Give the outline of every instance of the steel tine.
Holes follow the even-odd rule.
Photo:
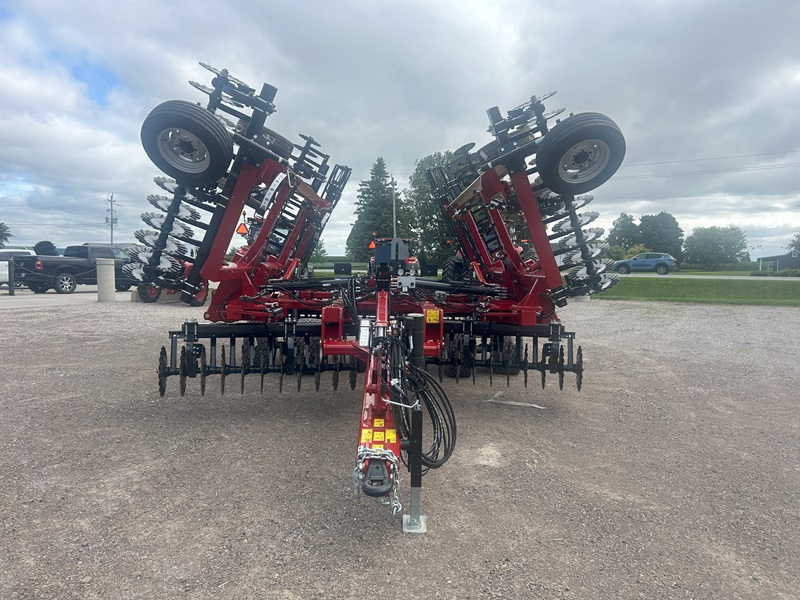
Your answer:
[[[187,371],[187,358],[185,350],[186,350],[185,346],[182,347],[180,352],[179,373],[179,378],[180,396],[185,396],[186,389]]]
[[[524,382],[524,386],[527,390],[528,384],[528,343],[525,344],[524,353],[523,372]]]
[[[260,378],[260,392],[263,396],[265,373],[266,373],[265,366],[265,353],[263,345],[263,341],[259,347]]]
[[[207,369],[207,359],[205,346],[202,346],[200,353],[200,376],[201,392],[201,396],[204,396],[205,392],[206,385]]]
[[[242,346],[241,366],[240,387],[240,394],[243,395],[244,391],[245,383],[245,379],[247,372],[247,363],[249,362],[249,358],[247,354],[246,349],[248,346],[248,342],[244,342]]]
[[[455,370],[455,377],[456,383],[458,386],[460,379],[460,374],[462,362],[463,344],[463,336],[458,336],[455,350],[453,353],[453,359]]]
[[[280,353],[279,361],[280,367],[279,389],[279,393],[282,393],[284,375],[285,371],[285,362],[283,352],[281,348]]]
[[[494,351],[494,345],[492,348],[492,352],[490,352],[489,365],[489,377],[490,387],[493,386],[493,372],[494,354],[493,349]]]
[[[332,380],[333,385],[333,389],[335,392],[338,388],[339,383],[340,367],[340,357],[337,356]]]
[[[226,359],[225,346],[221,344],[221,367],[220,371],[221,379],[221,394],[224,395],[225,391],[225,381],[227,374],[227,363]]]

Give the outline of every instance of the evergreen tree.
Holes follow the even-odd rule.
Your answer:
[[[415,161],[415,169],[409,180],[409,186],[403,193],[407,204],[414,217],[415,233],[418,239],[417,254],[421,262],[442,265],[444,261],[455,253],[454,247],[448,244],[451,233],[445,221],[440,207],[430,187],[426,173],[430,168],[446,165],[451,158],[451,153],[437,152]]]
[[[324,244],[324,240],[320,239],[317,244],[310,258],[310,263],[314,265],[327,262],[327,252]]]
[[[9,240],[12,236],[8,227],[4,222],[0,222],[0,248],[4,247]]]
[[[368,261],[373,252],[368,247],[373,238],[393,237],[393,203],[395,204],[397,219],[397,234],[401,237],[411,237],[413,229],[413,217],[398,191],[395,179],[389,174],[384,160],[379,156],[370,171],[370,178],[359,183],[355,214],[357,218],[346,241],[346,252],[351,259],[357,262]]]
[[[34,251],[37,255],[44,256],[57,256],[58,252],[55,245],[50,241],[44,240],[37,242],[34,246]]]

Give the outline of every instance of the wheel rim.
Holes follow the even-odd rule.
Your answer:
[[[169,128],[161,131],[157,139],[157,147],[160,154],[169,164],[185,173],[202,173],[210,167],[211,159],[208,149],[201,139],[193,133],[187,130],[178,128]]]
[[[67,291],[73,288],[72,279],[69,277],[65,276],[59,279],[59,288],[62,290]]]
[[[572,183],[583,183],[593,179],[602,173],[611,160],[611,150],[606,142],[596,139],[588,139],[574,145],[566,151],[559,162],[558,173],[562,180]]]

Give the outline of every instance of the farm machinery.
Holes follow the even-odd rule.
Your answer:
[[[543,97],[535,97],[503,115],[497,107],[487,110],[492,141],[475,151],[472,143],[455,150],[448,165],[428,171],[428,182],[457,252],[444,267],[442,279],[422,277],[411,240],[396,237],[377,240],[368,272],[344,277],[309,278],[305,274],[309,259],[352,171],[330,161],[314,138],[303,134],[297,146],[264,125],[275,109],[276,88],[265,83],[259,92],[226,71],[203,65],[215,74],[210,86],[189,82],[209,97],[206,106],[172,100],[155,107],[144,121],[141,134],[146,153],[167,176],[154,180],[164,193],[149,199],[161,212],[142,215],[152,229],[136,233],[143,245],[132,248],[128,271],[144,284],[180,289],[182,302],[197,303],[210,281],[219,283],[200,323],[193,318],[171,333],[158,359],[158,387],[163,397],[169,379],[176,376],[181,396],[193,379],[204,394],[209,378],[217,375],[223,394],[232,377],[242,394],[248,375],[284,390],[290,380],[300,392],[304,377],[312,378],[317,391],[325,378],[336,390],[343,375],[354,390],[360,380],[363,392],[353,478],[356,492],[381,499],[394,515],[402,510],[398,492],[401,461],[411,471],[411,509],[402,522],[405,532],[423,532],[427,526],[419,508],[422,473],[445,464],[456,444],[456,418],[442,381],[488,375],[488,379],[522,377],[526,388],[530,373],[537,373],[544,388],[548,374],[557,377],[559,388],[573,373],[579,390],[583,382],[583,355],[555,312],[575,297],[602,291],[618,281],[602,254],[601,229],[586,227],[599,216],[594,212],[577,212],[593,199],[585,194],[610,178],[624,159],[625,141],[614,122],[599,113],[582,113],[555,120],[562,111],[544,112]],[[253,211],[246,245],[226,260],[226,252],[245,208]]]

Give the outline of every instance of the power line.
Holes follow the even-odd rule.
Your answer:
[[[728,169],[721,169],[697,171],[681,172],[643,175],[623,176],[615,176],[612,180],[625,180],[655,178],[677,176],[707,174],[753,171],[767,170],[796,167],[800,166],[800,163],[785,163],[786,164],[756,166],[752,167],[744,167]]]
[[[62,228],[85,227],[106,227],[106,223],[89,224],[81,223],[68,223],[54,224],[30,223],[5,223],[10,227],[25,227],[48,228]]]
[[[692,159],[668,161],[644,163],[624,164],[619,168],[660,165],[708,161],[733,159],[775,155],[781,154],[796,153],[800,152],[800,150],[791,150],[787,151],[783,151],[744,155],[707,158]]]

